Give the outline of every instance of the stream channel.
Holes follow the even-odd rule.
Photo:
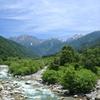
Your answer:
[[[13,89],[12,91],[18,91],[22,93],[20,94],[15,95],[15,100],[21,100],[21,97],[17,95],[23,95],[28,97],[26,98],[23,99],[25,100],[61,100],[61,96],[62,97],[64,96],[61,94],[53,93],[48,86],[43,85],[43,84],[38,82],[38,81],[33,80],[29,80],[27,81],[31,81],[32,84],[26,84],[24,83],[28,80],[22,80],[18,78],[7,76],[8,68],[1,68],[0,66],[0,79],[2,82],[6,82],[4,83],[8,82],[12,84],[17,83],[19,86]],[[71,97],[67,97],[63,100],[79,100]],[[0,100],[2,100],[1,98]],[[9,100],[8,98],[7,100]],[[1,82],[0,83],[1,85]]]

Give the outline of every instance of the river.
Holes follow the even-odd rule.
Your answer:
[[[22,93],[20,95],[22,95],[28,97],[23,99],[26,100],[61,100],[62,95],[61,94],[53,93],[48,86],[43,85],[43,84],[38,82],[34,80],[29,80],[27,81],[30,81],[31,84],[26,84],[26,82],[27,80],[22,80],[18,78],[7,76],[8,68],[4,67],[6,68],[1,68],[0,66],[0,80],[2,80],[4,82],[14,83],[12,84],[17,83],[19,86],[13,89],[13,91],[18,91]],[[19,94],[12,96],[16,99],[14,100],[21,100],[21,96],[18,96]],[[70,97],[65,97],[67,98],[63,100],[79,100],[71,97]],[[1,85],[1,81],[0,83]],[[1,98],[0,100],[2,100]]]

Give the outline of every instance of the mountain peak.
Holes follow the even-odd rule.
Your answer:
[[[77,34],[65,40],[68,42],[70,41],[77,40],[79,38],[83,37],[85,35],[81,34]]]
[[[10,37],[9,39],[18,43],[27,47],[32,46],[36,46],[43,42],[45,40],[39,39],[37,37],[26,34],[23,35],[18,36],[20,37]]]

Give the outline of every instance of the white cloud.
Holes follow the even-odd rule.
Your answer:
[[[14,31],[19,32],[25,32],[44,33],[55,30],[60,29],[67,31],[68,30],[80,30],[82,31],[87,30],[85,31],[91,30],[95,30],[99,28],[100,24],[99,25],[100,19],[100,5],[99,7],[100,1],[98,0],[86,0],[88,1],[83,0],[79,1],[79,0],[42,0],[0,0],[0,14],[1,12],[0,18],[10,19],[19,20],[21,20],[20,21],[17,26],[14,30]],[[14,23],[13,21],[12,24]],[[21,22],[23,23],[20,23]],[[52,33],[53,35],[53,32]]]

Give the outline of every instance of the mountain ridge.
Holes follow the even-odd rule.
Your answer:
[[[74,41],[72,40],[76,40],[84,35],[80,34],[77,34],[71,37],[72,38],[64,39],[58,38],[54,38],[44,39],[46,40],[42,39],[39,39],[36,37],[26,34],[24,35],[22,35],[18,37],[10,37],[9,39],[18,43],[26,47],[30,50],[42,56],[43,55],[47,54],[45,53],[47,52],[54,46],[60,43]],[[38,44],[35,44],[36,43]]]
[[[82,36],[85,36],[83,34],[76,34],[73,36],[70,37],[70,38],[67,38],[67,39],[55,38],[56,37],[48,38],[48,39],[38,39],[37,37],[31,35],[25,34],[24,35],[21,35],[17,37],[10,37],[9,40],[11,40],[16,42],[27,47],[29,47],[27,45],[28,42],[29,42],[29,46],[36,46],[36,47],[42,43],[47,41],[50,41],[50,40],[58,40],[62,42],[65,42],[66,41],[67,42],[75,40],[82,37]],[[32,45],[32,41],[39,42],[37,44],[34,44]],[[26,45],[23,42],[25,42],[26,43]],[[31,41],[29,42],[29,40]],[[29,39],[28,38],[29,38]],[[27,40],[26,40],[27,39]],[[36,41],[35,40],[36,40]],[[26,42],[25,41],[26,41]]]
[[[95,42],[98,37],[99,39],[100,35],[100,31],[96,31],[89,33],[85,35],[79,34],[77,34],[69,38],[65,39],[55,38],[51,38],[43,40],[36,45],[37,46],[34,45],[26,46],[27,48],[33,52],[34,52],[40,55],[40,56],[52,54],[60,52],[61,49],[63,45],[70,45],[74,47],[74,49],[79,51],[83,49],[85,49],[83,48],[87,45],[91,45],[90,44]],[[35,37],[35,38],[38,40],[36,41],[41,40]]]
[[[68,42],[64,42],[55,46],[56,47],[50,48],[52,49],[48,51],[47,54],[48,55],[49,54],[61,52],[60,51],[63,45],[69,45],[73,46],[75,50],[80,51],[85,48],[85,46],[89,44],[89,43],[93,43],[94,41],[100,37],[100,31],[94,31],[94,32],[87,34],[80,38],[79,38],[76,40]],[[84,44],[86,45],[81,45]]]

